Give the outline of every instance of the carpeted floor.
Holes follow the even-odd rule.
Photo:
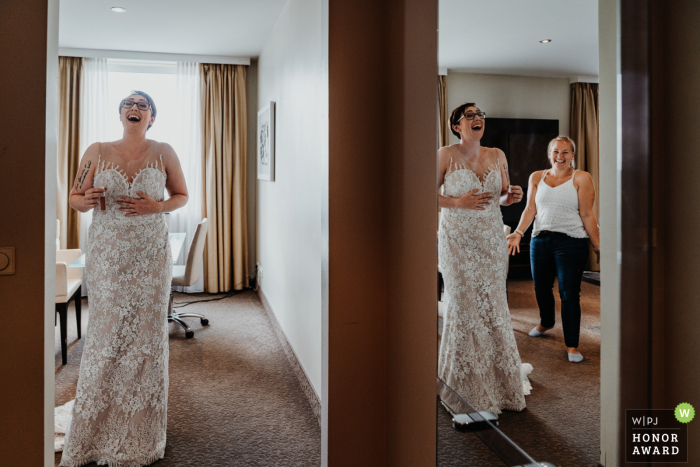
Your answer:
[[[255,293],[248,291],[220,301],[189,305],[187,309],[205,314],[210,320],[211,326],[202,328],[196,319],[189,320],[195,332],[195,339],[186,340],[182,330],[171,324],[170,357],[170,385],[168,419],[168,443],[164,459],[153,465],[158,466],[314,466],[320,464],[320,427]],[[536,460],[550,462],[561,467],[595,467],[599,457],[600,307],[598,286],[582,283],[582,326],[580,350],[586,359],[581,365],[567,362],[559,314],[556,327],[543,338],[531,338],[526,334],[540,321],[531,281],[510,281],[509,300],[514,330],[522,361],[533,364],[534,370],[530,377],[534,391],[526,399],[529,408],[522,412],[504,412],[499,419],[499,428]],[[451,426],[451,416],[438,404],[438,466],[443,467],[501,467],[500,459],[473,434],[455,432]],[[89,304],[83,301],[83,339],[77,340],[73,305],[69,308],[68,329],[69,352],[67,365],[61,366],[59,332],[56,326],[56,405],[63,405],[75,396],[80,359],[87,330]],[[211,297],[176,294],[177,302]],[[57,453],[55,466],[61,461]]]
[[[533,365],[534,370],[530,377],[533,388],[532,395],[526,396],[527,408],[522,412],[503,412],[499,417],[499,428],[519,446],[537,461],[546,461],[561,467],[596,467],[599,461],[600,387],[600,288],[583,282],[581,295],[582,311],[581,335],[579,350],[586,359],[580,364],[568,363],[559,312],[556,327],[541,338],[530,338],[527,333],[540,321],[532,281],[509,281],[509,304],[515,336],[522,361]],[[439,467],[458,466],[503,466],[503,462],[473,434],[455,432],[451,426],[451,418],[442,406],[438,406],[438,463]],[[555,293],[558,311],[560,307],[559,296]]]
[[[170,323],[169,389],[167,444],[164,458],[152,465],[160,467],[243,466],[249,467],[286,466],[320,466],[321,432],[318,423],[256,294],[250,290],[223,300],[186,306],[185,310],[206,314],[211,324],[203,329],[196,318],[187,320],[195,332],[194,339],[185,339],[183,330]],[[87,331],[89,304],[83,300],[82,339],[78,341],[73,305],[68,311],[68,365],[61,366],[59,328],[56,327],[55,351],[56,407],[75,397],[80,360]],[[175,294],[176,302],[212,298],[205,294]],[[55,465],[59,466],[60,454],[55,456]]]

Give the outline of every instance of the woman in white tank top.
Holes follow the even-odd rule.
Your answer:
[[[555,325],[555,305],[553,287],[555,276],[559,281],[559,290],[562,306],[561,312],[562,324],[569,361],[577,363],[584,360],[578,349],[581,316],[580,291],[583,272],[588,259],[588,242],[591,242],[599,263],[600,251],[599,228],[592,208],[595,198],[595,189],[590,175],[586,172],[574,170],[575,143],[569,137],[560,136],[550,141],[547,154],[553,168],[535,172],[530,176],[526,206],[517,229],[508,237],[509,255],[519,252],[520,242],[526,230],[534,220],[530,252],[532,272],[541,321],[529,334],[533,337],[541,336]]]

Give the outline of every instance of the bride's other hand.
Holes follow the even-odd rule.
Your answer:
[[[102,196],[106,189],[107,188],[94,188],[94,187],[86,190],[83,196],[83,199],[86,207],[86,211],[94,208],[99,205],[99,200]]]
[[[138,191],[135,193],[141,197],[139,198],[133,198],[124,196],[120,196],[121,200],[115,201],[122,206],[119,210],[125,213],[125,217],[130,217],[147,214],[158,213],[162,212],[162,205],[157,201],[143,192]]]
[[[467,193],[458,199],[458,207],[464,209],[483,210],[487,207],[489,203],[492,198],[492,194],[486,193],[478,194],[479,189],[474,189]]]
[[[524,192],[520,186],[512,185],[509,188],[508,196],[508,200],[507,200],[509,204],[514,204],[519,202],[522,200]]]
[[[508,244],[508,254],[514,256],[516,252],[520,254],[520,242],[522,237],[519,232],[514,232],[506,237]]]

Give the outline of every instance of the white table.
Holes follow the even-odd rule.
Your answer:
[[[169,233],[169,240],[173,259],[173,263],[176,263],[181,251],[183,245],[186,238],[186,232],[178,232],[176,233]],[[71,263],[70,263],[69,267],[84,268],[85,264],[86,254],[82,254],[80,257]]]

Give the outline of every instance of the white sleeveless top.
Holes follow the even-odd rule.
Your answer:
[[[573,183],[576,170],[570,180],[556,187],[551,187],[545,183],[546,172],[545,170],[538,186],[535,199],[537,212],[534,224],[532,236],[537,236],[539,232],[544,231],[560,232],[575,238],[588,238],[579,211],[578,192]]]

